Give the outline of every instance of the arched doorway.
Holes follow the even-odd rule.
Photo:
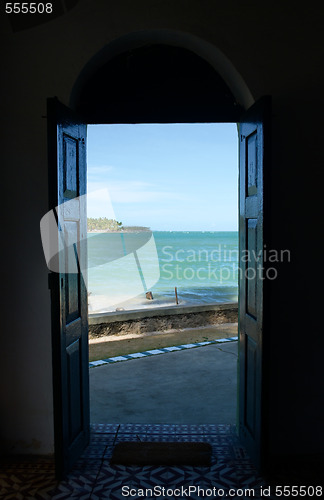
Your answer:
[[[107,46],[89,62],[80,75],[71,93],[70,106],[87,118],[87,123],[147,123],[238,122],[243,111],[252,105],[254,101],[245,83],[225,56],[210,44],[190,35],[166,31],[136,33],[119,39]]]
[[[266,142],[263,124],[266,105],[255,107],[245,116],[243,111],[254,101],[242,79],[224,55],[208,44],[193,37],[172,32],[150,32],[125,37],[109,45],[89,63],[78,79],[71,95],[71,106],[82,118],[82,123],[163,123],[226,122],[241,123],[240,131],[240,249],[256,256],[262,250],[264,242],[263,178],[265,158],[264,149]],[[252,456],[260,464],[263,452],[262,443],[263,380],[264,358],[262,349],[263,295],[263,280],[256,277],[257,259],[244,261],[240,283],[240,436],[246,443]],[[62,371],[53,377],[62,380],[56,391],[57,422],[70,421],[74,413],[76,417],[73,438],[74,442],[81,436],[75,449],[60,467],[62,471],[69,467],[87,441],[88,418],[80,419],[68,395],[73,393],[67,382],[65,398],[68,414],[63,418],[64,405],[60,393],[65,382],[61,366],[67,365],[66,373],[70,374],[74,388],[78,385],[73,370],[82,371],[83,360],[78,347],[73,347],[73,362],[68,353],[64,351],[60,364],[54,359],[54,368]],[[77,121],[56,113],[56,122],[60,128],[59,144],[65,136],[75,142],[77,149],[83,143],[79,128],[73,132],[68,125]],[[72,443],[63,442],[62,424],[57,423],[56,442],[61,454],[68,456]],[[81,410],[85,401],[88,383],[84,374],[84,393],[73,401]],[[64,330],[67,322],[60,320],[57,329]],[[250,279],[245,272],[251,267],[255,277]],[[53,199],[58,205],[64,201],[54,193]],[[81,157],[78,152],[71,154],[77,163]],[[71,169],[79,173],[79,166],[72,162]],[[56,355],[62,356],[62,349],[56,349]],[[74,296],[67,290],[64,297]],[[57,169],[57,161],[53,161],[53,168]]]

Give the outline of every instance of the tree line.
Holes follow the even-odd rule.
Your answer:
[[[122,230],[123,228],[122,222],[120,222],[114,219],[109,219],[105,217],[95,218],[90,218],[87,218],[87,227],[88,231],[103,230],[111,231],[115,231]]]

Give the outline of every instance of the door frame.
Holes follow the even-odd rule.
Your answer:
[[[265,461],[267,446],[266,433],[269,397],[267,395],[269,368],[269,338],[266,327],[269,321],[268,306],[268,297],[267,262],[264,249],[270,248],[269,221],[270,198],[267,191],[270,178],[270,148],[271,96],[264,96],[251,106],[242,116],[239,133],[239,250],[247,253],[248,261],[243,260],[243,254],[241,257],[238,310],[239,316],[239,336],[238,395],[239,435],[251,458],[259,469],[263,470],[266,465]],[[259,278],[251,280],[245,276],[247,263]],[[255,413],[248,415],[248,411],[252,398],[259,401],[259,405],[254,407]],[[254,151],[255,157],[249,149],[248,140],[253,139],[256,143]],[[253,236],[255,248],[250,252],[249,248],[250,231]],[[251,165],[255,178],[249,188],[249,177]],[[249,357],[254,357],[254,365],[255,371],[249,370]],[[246,385],[252,381],[254,390],[249,392]],[[249,297],[254,294],[254,298],[250,302]],[[253,250],[259,257],[253,257]],[[253,221],[252,228],[248,225]],[[249,311],[251,304],[253,312]],[[252,289],[248,286],[252,282]]]
[[[90,419],[89,406],[88,337],[87,276],[86,222],[84,218],[86,211],[86,125],[81,118],[54,98],[47,98],[48,138],[49,212],[53,225],[47,228],[52,258],[48,263],[49,267],[48,284],[51,296],[52,366],[53,388],[55,468],[57,479],[63,478],[89,442]],[[65,229],[68,224],[75,226],[77,236],[70,240],[71,232]],[[75,183],[67,174],[75,171]],[[77,282],[72,277],[77,275]]]
[[[60,397],[62,388],[60,378],[56,375],[53,379],[54,393],[54,404],[58,414],[62,411],[61,404],[61,397]],[[239,418],[240,410],[240,388],[242,381],[240,366],[240,355],[238,359],[237,388],[237,415]],[[55,432],[55,449],[58,454],[62,453],[62,443],[60,438],[61,434],[61,428],[56,425]],[[261,455],[255,460],[259,467],[262,468],[264,461],[263,456],[266,443],[264,437],[264,433],[262,432],[263,437],[261,445],[262,451]],[[52,298],[52,317],[55,318],[60,312],[60,304]],[[57,345],[54,341],[52,344],[53,354],[53,359],[58,359],[60,355],[60,351],[57,349]],[[58,281],[53,280],[53,276],[50,285],[54,293],[52,297],[58,296],[57,293]],[[267,413],[266,408],[267,402],[267,398],[263,396],[262,399],[262,414],[264,420]],[[60,333],[57,321],[53,321],[52,331],[53,333],[53,338]],[[266,342],[264,341],[262,363],[266,363]],[[262,382],[263,392],[266,385],[266,375]],[[240,327],[239,325],[238,353],[240,348]],[[240,326],[240,302],[238,305],[239,323]],[[237,430],[240,430],[240,423],[238,418],[237,425]],[[239,225],[238,236],[240,240],[241,229]],[[266,231],[265,233],[264,242],[267,242]],[[262,427],[264,427],[264,422],[262,419]],[[266,292],[266,288],[265,286],[264,295]],[[268,175],[265,171],[265,177]],[[217,124],[221,122],[213,122]],[[238,152],[239,150],[239,144],[238,146]],[[239,163],[238,165],[238,171],[239,169]],[[266,307],[265,309],[265,315],[266,313]]]
[[[74,110],[77,106],[78,96],[83,85],[89,77],[100,65],[103,61],[107,62],[107,53],[111,59],[112,54],[119,53],[130,47],[141,45],[144,38],[146,43],[150,40],[186,48],[193,51],[203,59],[207,60],[213,67],[216,72],[223,76],[230,89],[233,91],[233,95],[241,95],[239,102],[243,103],[246,110],[254,101],[252,96],[242,78],[228,59],[213,45],[193,36],[161,30],[162,31],[145,33],[145,37],[142,33],[124,37],[112,43],[101,51],[100,57],[97,56],[89,62],[81,73],[74,86],[71,96],[71,106]],[[268,346],[264,342],[264,353],[262,370],[264,374],[263,383],[263,388],[267,387],[268,367]],[[260,465],[264,464],[267,445],[265,438],[266,434],[265,430],[267,426],[266,419],[267,412],[263,412],[262,441],[262,446],[263,450]],[[270,185],[268,178],[270,168],[268,172],[264,172],[264,186],[266,195]],[[264,207],[265,211],[264,216],[266,220],[269,209],[269,201],[270,197],[267,194]],[[264,295],[264,318],[269,317],[266,306],[267,302],[266,295]],[[58,312],[57,304],[52,303],[52,315],[56,315]],[[268,227],[266,223],[265,230],[265,242],[268,241]],[[83,121],[86,124],[94,123],[85,117]],[[53,174],[49,179],[49,186],[53,185]],[[58,390],[57,383],[53,380],[54,388],[54,392]],[[221,123],[225,120],[218,121],[213,119],[213,123]],[[230,123],[239,123],[231,118]],[[57,449],[59,449],[60,443],[56,443]],[[268,399],[264,398],[265,407]],[[49,151],[50,156],[54,151]],[[107,124],[112,123],[107,120]],[[240,381],[238,376],[238,386]],[[170,119],[169,123],[173,123]],[[269,142],[268,146],[270,150]]]

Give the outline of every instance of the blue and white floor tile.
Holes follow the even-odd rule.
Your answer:
[[[3,463],[0,478],[0,496],[3,500],[16,499],[51,499],[55,500],[76,499],[98,500],[102,499],[121,500],[126,498],[121,487],[132,488],[132,493],[137,493],[130,498],[143,498],[143,491],[149,495],[145,498],[165,498],[172,500],[171,490],[176,490],[174,498],[201,498],[197,492],[191,491],[189,497],[187,488],[191,485],[203,489],[222,488],[226,492],[229,488],[236,489],[249,486],[257,491],[260,485],[264,484],[239,442],[234,427],[230,425],[216,425],[120,424],[96,424],[92,426],[90,444],[66,478],[60,482],[55,481],[53,460],[43,460],[31,463],[26,461],[11,463]],[[133,466],[109,465],[114,445],[119,442],[139,439],[150,441],[209,441],[213,448],[212,463],[210,467],[174,466]],[[157,495],[149,496],[150,491],[154,492],[154,487],[158,488]],[[162,497],[161,492],[163,487],[169,494]],[[185,495],[178,495],[182,487]]]

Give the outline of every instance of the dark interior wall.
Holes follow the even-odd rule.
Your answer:
[[[155,43],[148,43],[143,46],[129,49],[109,59],[85,81],[76,98],[76,110],[84,116],[87,123],[143,123],[229,122],[237,122],[243,110],[224,81],[209,63],[188,49]]]
[[[220,51],[241,76],[255,99],[267,94],[272,95],[272,156],[270,182],[270,200],[271,204],[270,237],[273,248],[291,250],[291,263],[278,264],[279,276],[271,285],[266,328],[270,350],[268,442],[270,456],[316,454],[323,453],[322,362],[322,343],[319,319],[318,269],[321,265],[320,243],[321,199],[319,175],[323,164],[322,133],[323,91],[323,48],[321,19],[324,9],[299,6],[291,1],[276,5],[252,1],[247,4],[234,0],[221,4],[210,0],[166,1],[162,2],[148,0],[109,2],[97,0],[80,0],[71,9],[44,24],[14,31],[7,17],[1,14],[1,102],[2,162],[4,203],[3,232],[5,240],[1,282],[3,290],[1,344],[2,357],[0,379],[0,436],[6,450],[25,453],[53,453],[53,419],[51,373],[50,300],[47,284],[47,270],[43,257],[38,225],[48,206],[47,181],[46,98],[56,95],[65,104],[69,103],[78,78],[87,64],[99,51],[120,37],[140,32],[159,30],[177,32],[180,46],[181,33],[203,40]]]

